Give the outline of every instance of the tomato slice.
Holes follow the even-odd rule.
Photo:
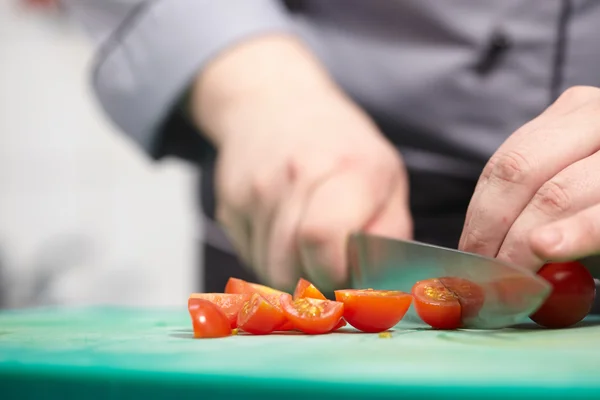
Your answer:
[[[280,306],[280,296],[288,293],[263,285],[249,282],[236,278],[230,277],[225,288],[225,293],[236,294],[251,294],[258,293],[275,305]]]
[[[215,304],[223,311],[230,321],[231,327],[233,329],[237,327],[237,316],[244,303],[250,299],[251,295],[249,294],[236,294],[214,293],[192,293],[188,300],[188,310],[191,310],[197,307],[198,300],[207,300]]]
[[[547,263],[537,273],[552,285],[552,292],[541,307],[530,316],[533,321],[542,326],[549,328],[563,328],[571,326],[581,321],[590,311],[594,301],[596,293],[594,278],[583,264],[578,261]]]
[[[308,334],[321,334],[331,332],[340,322],[343,316],[344,306],[341,302],[308,298],[301,298],[294,300],[289,296],[282,295],[280,299],[283,310],[288,320],[293,324],[296,329]]]
[[[261,335],[271,333],[280,327],[286,322],[286,318],[281,308],[276,306],[259,294],[254,292],[249,300],[243,306],[238,315],[237,326],[244,331],[253,334]],[[292,297],[288,294],[287,296]]]
[[[295,289],[293,297],[294,300],[300,298],[311,298],[323,300],[328,300],[310,281],[300,278]]]
[[[411,291],[414,298],[416,312],[425,323],[436,329],[455,329],[460,327],[461,323],[461,305],[456,295],[443,285],[438,278],[416,282]]]
[[[334,291],[336,301],[344,303],[344,319],[352,326],[361,331],[371,333],[376,333],[388,330],[397,324],[404,316],[408,310],[412,302],[412,295],[399,291],[393,291],[366,289],[347,289]]]
[[[453,293],[455,294],[461,306],[461,318],[463,322],[466,320],[477,316],[483,306],[485,298],[485,294],[483,288],[479,285],[467,279],[455,277],[441,277],[439,279],[440,283]]]
[[[232,331],[229,319],[221,309],[215,304],[207,300],[201,299],[197,299],[193,308],[189,309],[190,316],[191,316],[194,333],[194,337],[199,338],[218,338],[232,335]]]

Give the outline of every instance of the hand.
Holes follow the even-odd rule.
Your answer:
[[[600,89],[592,87],[573,87],[565,92],[559,99],[538,117],[513,133],[497,151],[483,170],[469,207],[459,247],[463,250],[493,256],[535,270],[542,266],[546,261],[560,261],[573,260],[600,252]]]
[[[266,283],[279,288],[291,289],[302,275],[327,290],[347,282],[346,238],[350,231],[364,229],[370,232],[402,238],[411,238],[412,226],[409,212],[407,178],[397,151],[389,144],[365,114],[338,90],[301,46],[287,38],[262,38],[246,44],[220,59],[206,71],[193,95],[198,122],[219,149],[216,177],[217,215],[241,257]]]

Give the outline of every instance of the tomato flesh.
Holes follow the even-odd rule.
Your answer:
[[[563,328],[571,326],[579,322],[587,316],[590,311],[594,301],[596,293],[595,283],[593,277],[585,266],[578,261],[557,263],[547,263],[538,271],[538,275],[553,285],[551,293],[542,306],[530,316],[532,320],[543,327],[552,328]]]
[[[463,278],[451,277],[441,277],[439,279],[440,283],[453,293],[455,294],[461,306],[461,318],[463,322],[467,319],[472,318],[477,316],[483,306],[485,298],[485,294],[483,288],[479,285],[473,282]]]
[[[188,300],[188,310],[192,310],[198,307],[199,300],[207,300],[219,307],[229,319],[231,328],[234,329],[237,327],[237,316],[243,305],[246,302],[250,299],[251,295],[249,294],[236,294],[214,293],[192,293]]]
[[[460,327],[461,323],[461,306],[457,296],[442,284],[439,279],[430,279],[417,282],[413,287],[411,292],[414,298],[415,309],[420,318],[427,324],[436,329],[456,329]]]
[[[308,298],[301,298],[293,300],[291,296],[282,295],[280,299],[282,307],[286,317],[293,325],[295,329],[308,334],[322,334],[331,332],[339,324],[344,312],[344,306],[341,302]]]
[[[344,319],[352,326],[361,331],[371,333],[376,333],[388,330],[397,324],[404,316],[408,310],[412,302],[412,295],[399,291],[390,291],[367,289],[363,290],[357,289],[348,289],[334,291],[336,301],[344,303]]]
[[[276,330],[286,322],[286,317],[281,308],[276,306],[259,294],[254,292],[249,301],[245,302],[238,315],[237,326],[244,331],[256,335],[262,335],[270,333]]]
[[[323,300],[327,300],[325,296],[309,281],[302,278],[300,278],[298,282],[294,292],[293,299],[295,300],[299,298],[311,298]]]
[[[194,307],[189,310],[194,332],[194,337],[199,338],[217,338],[229,336],[232,334],[231,325],[229,319],[219,307],[210,301],[202,299],[197,299]]]

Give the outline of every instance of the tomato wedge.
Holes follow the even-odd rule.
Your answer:
[[[252,334],[261,335],[270,333],[276,330],[286,322],[286,317],[281,309],[273,304],[258,293],[254,293],[249,300],[243,306],[238,315],[237,326],[244,331]],[[288,294],[287,296],[292,297]]]
[[[413,287],[411,292],[414,298],[416,312],[425,323],[436,329],[456,329],[460,327],[461,323],[461,306],[457,296],[442,284],[439,279],[431,279],[417,282]]]
[[[311,298],[323,300],[328,300],[312,283],[307,280],[300,278],[298,282],[294,292],[293,299],[295,300],[299,298]]]
[[[243,305],[246,302],[250,299],[251,295],[249,294],[236,294],[214,293],[192,293],[188,300],[188,310],[192,310],[198,307],[199,300],[206,300],[218,306],[228,318],[232,329],[237,328],[237,316]]]
[[[339,324],[344,312],[344,306],[341,302],[308,298],[301,298],[293,300],[291,296],[282,295],[280,299],[282,307],[286,317],[293,325],[296,329],[308,334],[318,334],[329,333]]]
[[[225,293],[234,294],[251,294],[258,293],[278,307],[280,307],[280,296],[288,293],[259,284],[249,282],[236,278],[230,277],[225,288]]]
[[[344,319],[352,326],[361,331],[371,333],[376,333],[388,330],[397,324],[404,316],[408,310],[412,302],[412,295],[399,291],[393,291],[366,289],[347,289],[334,291],[336,301],[344,303]]]
[[[201,299],[197,299],[193,308],[189,309],[190,316],[191,316],[194,333],[194,337],[199,338],[217,338],[229,336],[232,334],[229,318],[225,314],[217,305],[207,300]]]

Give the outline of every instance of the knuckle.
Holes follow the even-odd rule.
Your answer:
[[[600,99],[600,89],[594,87],[588,86],[572,86],[564,91],[560,97],[559,96],[559,101],[563,102],[567,102],[573,104],[582,104],[594,99]]]
[[[489,180],[494,180],[510,184],[523,184],[533,172],[533,167],[526,157],[519,152],[513,150],[493,156],[484,171],[484,176]]]
[[[317,221],[304,221],[299,225],[297,234],[299,243],[303,246],[312,247],[324,247],[331,243],[334,234],[333,229],[322,223]]]
[[[572,200],[567,187],[563,184],[555,180],[552,180],[545,183],[536,193],[531,203],[535,208],[550,216],[562,215],[568,213],[572,207]]]
[[[471,229],[466,233],[464,242],[465,244],[464,249],[470,252],[476,252],[481,249],[485,248],[487,241],[487,237],[485,234],[485,232],[477,228]]]

